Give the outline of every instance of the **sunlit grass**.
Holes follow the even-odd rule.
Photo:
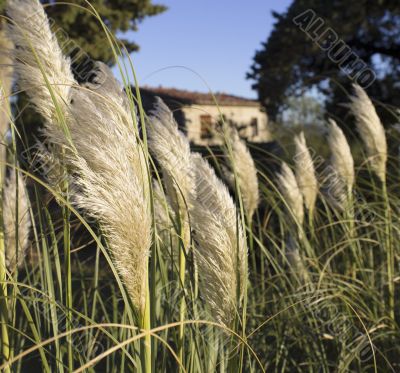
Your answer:
[[[288,204],[277,186],[275,168],[281,161],[252,145],[251,149],[258,169],[260,196],[260,206],[251,220],[246,214],[232,146],[225,132],[224,158],[208,150],[208,159],[222,179],[222,165],[229,164],[235,181],[231,191],[237,207],[239,224],[243,224],[248,250],[248,282],[245,286],[243,303],[237,302],[234,322],[228,326],[217,322],[202,294],[202,288],[211,285],[200,281],[192,243],[182,250],[184,240],[180,218],[171,214],[169,228],[160,230],[153,218],[152,237],[146,282],[146,305],[143,315],[131,300],[108,243],[97,221],[87,218],[86,212],[77,209],[69,193],[71,185],[66,182],[58,189],[49,183],[47,176],[37,166],[35,148],[21,149],[25,157],[21,166],[16,162],[17,142],[26,144],[25,134],[12,122],[13,133],[8,164],[9,173],[21,168],[30,190],[32,223],[31,244],[23,266],[13,273],[5,270],[3,239],[0,234],[0,317],[2,329],[0,370],[16,372],[35,371],[55,372],[84,371],[123,372],[127,371],[246,372],[272,371],[276,372],[395,371],[399,369],[399,304],[396,298],[399,280],[399,173],[388,173],[385,184],[376,178],[366,162],[356,168],[356,183],[348,209],[339,212],[320,192],[313,216],[303,222],[294,221]],[[144,111],[132,61],[116,43],[94,8],[89,9],[102,27],[118,62],[134,125],[131,130],[136,135],[149,175],[145,180],[152,217],[157,214],[152,178],[162,184],[158,166],[149,153],[146,132],[148,117]],[[35,55],[55,111],[55,120],[72,142],[65,114],[55,88],[46,77],[40,54]],[[299,254],[297,265],[290,261],[287,254],[294,244]],[[397,169],[398,158],[389,158],[388,169]],[[163,195],[163,206],[168,209],[168,199]],[[131,87],[130,76],[134,77],[135,92]]]

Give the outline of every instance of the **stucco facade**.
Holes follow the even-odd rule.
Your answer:
[[[262,112],[258,106],[244,106],[234,105],[227,106],[203,105],[195,104],[190,106],[182,107],[182,112],[184,117],[185,127],[185,131],[190,141],[199,145],[216,145],[222,142],[216,131],[223,115],[224,122],[234,126],[238,129],[240,136],[252,142],[266,142],[270,141],[270,133],[268,129],[267,115]],[[207,116],[211,118],[211,123],[208,124]],[[210,126],[208,135],[205,126]]]
[[[225,94],[216,94],[214,97],[209,94],[173,89],[159,88],[150,88],[146,87],[141,89],[142,98],[145,105],[145,110],[151,110],[153,106],[155,97],[159,96],[173,112],[174,116],[180,127],[187,135],[191,143],[198,145],[217,145],[222,144],[222,139],[219,133],[223,122],[229,126],[233,126],[237,128],[241,137],[246,139],[251,142],[266,142],[271,141],[271,136],[268,125],[268,119],[266,114],[262,111],[259,102],[252,100]],[[214,99],[218,102],[216,106]]]

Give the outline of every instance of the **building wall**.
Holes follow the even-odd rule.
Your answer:
[[[187,135],[190,141],[200,145],[216,145],[222,142],[216,135],[210,138],[204,137],[204,125],[202,138],[202,126],[201,121],[208,116],[210,116],[214,127],[221,117],[221,112],[224,116],[226,121],[233,123],[239,130],[240,135],[253,142],[266,142],[271,140],[270,132],[268,128],[268,124],[267,115],[261,111],[259,107],[241,106],[221,106],[217,107],[212,105],[199,105],[197,104],[181,108],[184,115]],[[250,124],[256,119],[257,123],[257,134],[254,133],[254,128]]]

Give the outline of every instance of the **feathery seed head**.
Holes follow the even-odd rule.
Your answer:
[[[351,190],[354,184],[355,177],[354,172],[354,163],[350,147],[343,132],[333,119],[329,119],[329,128],[328,143],[331,151],[331,155],[330,162],[333,169],[336,173],[339,178],[341,178],[346,185],[348,191],[352,191]]]
[[[149,123],[147,127],[148,143],[150,151],[154,156],[160,165],[166,192],[170,200],[175,213],[186,225],[189,231],[188,222],[189,224],[188,213],[191,207],[191,203],[195,198],[196,189],[195,180],[195,176],[191,159],[190,145],[184,134],[180,131],[172,113],[167,106],[163,103],[161,99],[157,98],[155,109],[149,119]]]
[[[385,131],[383,126],[377,114],[374,106],[367,94],[359,85],[353,84],[354,94],[350,99],[351,101],[348,105],[355,118],[357,128],[363,142],[368,159],[371,168],[382,182],[385,182],[386,177],[387,145]]]
[[[278,184],[278,188],[285,202],[293,217],[298,224],[303,224],[304,218],[303,197],[299,187],[297,183],[296,178],[293,172],[289,166],[284,162],[282,162],[281,170],[277,177]]]
[[[29,243],[29,235],[31,224],[29,210],[29,198],[25,188],[25,184],[22,174],[18,173],[18,182],[17,184],[16,172],[12,169],[10,175],[7,177],[4,190],[3,212],[5,243],[5,248],[6,266],[9,268],[10,272],[14,272],[16,268],[21,266],[23,263]],[[16,231],[16,222],[18,226],[18,235]],[[18,202],[18,211],[17,208],[17,200]]]
[[[144,311],[147,271],[147,261],[151,243],[152,219],[149,204],[148,184],[149,179],[147,166],[142,148],[136,137],[133,118],[126,110],[122,99],[111,102],[105,99],[99,106],[99,96],[95,93],[76,89],[73,93],[73,102],[70,108],[71,113],[70,130],[75,150],[67,154],[66,161],[74,172],[74,183],[78,186],[74,200],[79,206],[87,211],[89,215],[98,220],[104,232],[111,250],[116,266],[124,281],[135,306],[142,312]],[[53,142],[66,146],[64,138],[51,137]]]
[[[71,69],[70,59],[63,55],[55,37],[51,31],[47,17],[42,6],[38,0],[8,0],[7,13],[13,21],[9,26],[8,34],[16,47],[14,50],[15,68],[19,81],[19,87],[26,92],[39,113],[48,121],[58,122],[60,118],[57,118],[56,110],[53,99],[57,101],[59,108],[64,111],[70,98],[69,94],[72,86],[75,82]]]
[[[294,140],[296,148],[296,153],[294,158],[295,164],[295,172],[297,183],[303,196],[304,203],[308,211],[312,214],[313,213],[318,192],[318,182],[316,177],[315,172],[313,161],[305,140],[304,132],[301,132],[299,135],[295,136]]]
[[[235,187],[235,181],[234,174],[236,173],[245,211],[249,219],[251,219],[259,203],[259,190],[257,172],[254,161],[244,141],[240,139],[239,135],[236,129],[232,128],[230,132],[231,134],[232,157],[230,170],[224,168],[225,179],[233,190]],[[226,148],[225,152],[226,158],[231,158]]]
[[[38,0],[11,0],[8,7],[8,13],[16,24],[10,27],[10,35],[16,46],[16,65],[21,89],[26,90],[37,110],[45,119],[44,133],[49,144],[61,150],[53,153],[70,174],[70,178],[76,187],[71,190],[73,201],[91,217],[97,219],[107,240],[116,266],[138,311],[142,313],[145,306],[148,256],[151,243],[152,219],[148,200],[149,178],[146,158],[135,131],[136,113],[131,110],[124,92],[104,65],[97,64],[93,82],[80,87],[74,82],[69,59],[63,56],[55,37],[51,32],[47,18]],[[105,80],[95,75],[101,73]],[[53,101],[52,91],[56,96]],[[52,85],[50,90],[46,83]],[[60,109],[62,117],[60,121]]]
[[[210,165],[198,154],[193,154],[192,159],[195,166],[196,175],[197,195],[191,212],[196,244],[195,256],[198,266],[200,279],[203,284],[201,291],[204,298],[218,321],[230,327],[234,318],[236,310],[238,288],[241,302],[247,281],[247,249],[242,225],[237,214],[234,203],[226,187],[217,177]]]

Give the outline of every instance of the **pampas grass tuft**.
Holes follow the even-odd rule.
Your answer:
[[[31,224],[29,209],[29,198],[25,186],[24,180],[22,175],[18,172],[18,183],[16,173],[13,169],[6,179],[4,190],[3,211],[3,216],[5,240],[5,249],[6,265],[11,272],[14,272],[17,267],[21,267],[24,261],[26,255],[26,251],[29,245],[29,235]],[[18,233],[15,231],[18,226]]]
[[[166,192],[168,196],[176,216],[180,218],[180,223],[183,228],[183,243],[186,249],[190,243],[189,211],[191,206],[191,201],[195,199],[196,188],[195,183],[195,178],[191,158],[190,144],[184,134],[180,131],[172,113],[167,106],[163,103],[161,99],[157,98],[155,109],[149,119],[149,124],[147,128],[149,150],[154,156],[158,162],[162,170],[162,174]]]
[[[249,219],[251,220],[256,209],[257,209],[259,202],[259,188],[257,174],[257,170],[253,159],[244,141],[240,139],[237,129],[230,128],[232,152],[232,166],[235,170],[235,173],[231,170],[224,169],[225,177],[231,188],[235,190],[235,181],[234,174],[236,174],[238,183],[243,201],[244,208]],[[226,153],[226,157],[229,158],[229,154]]]
[[[330,164],[337,175],[339,177],[345,182],[348,191],[352,191],[351,190],[354,184],[355,177],[354,170],[354,163],[350,147],[343,132],[333,119],[329,119],[329,129],[328,142],[331,152]]]
[[[386,179],[387,146],[385,131],[383,126],[377,114],[374,106],[367,94],[360,86],[355,84],[353,85],[355,94],[351,98],[351,103],[348,105],[355,118],[358,131],[362,139],[371,168],[382,182],[384,183]]]
[[[126,285],[134,304],[140,311],[144,311],[147,273],[147,260],[151,242],[152,220],[148,200],[148,189],[149,177],[144,154],[135,134],[135,120],[124,105],[119,105],[117,100],[109,101],[105,99],[100,107],[98,103],[98,92],[93,93],[83,90],[74,90],[72,97],[73,101],[70,108],[71,113],[70,130],[74,149],[68,149],[66,138],[49,137],[53,143],[69,150],[65,158],[66,165],[74,171],[72,179],[77,188],[72,193],[75,202],[91,216],[98,220],[107,239],[116,265]]]
[[[295,164],[295,172],[297,183],[303,197],[304,203],[310,215],[312,216],[314,211],[316,201],[318,193],[318,182],[316,176],[312,158],[306,143],[304,132],[301,132],[299,135],[295,136],[294,140],[296,148],[296,153],[294,158]]]
[[[38,112],[50,123],[61,125],[60,120],[56,113],[55,100],[59,109],[64,112],[69,102],[71,87],[75,82],[71,69],[70,59],[63,55],[55,36],[51,33],[49,22],[42,6],[38,0],[9,0],[7,9],[7,13],[14,23],[10,24],[8,33],[16,48],[14,49],[15,69],[19,79],[18,83],[21,90],[25,91]]]
[[[329,170],[325,182],[327,186],[324,189],[324,193],[334,208],[343,211],[349,206],[350,198],[355,178],[354,167],[354,163],[350,147],[342,131],[333,119],[329,119],[329,128],[328,143],[331,151],[330,164]]]
[[[198,271],[201,283],[201,292],[211,311],[214,319],[230,327],[235,316],[237,301],[237,293],[239,288],[239,301],[242,300],[247,282],[247,249],[244,236],[243,228],[239,220],[234,203],[226,187],[217,177],[210,165],[198,154],[193,154],[192,159],[195,166],[196,174],[197,196],[192,209],[192,220],[196,245],[195,256],[198,266]]]
[[[302,225],[304,220],[303,196],[297,183],[296,178],[293,172],[289,166],[284,162],[282,162],[281,170],[279,174],[277,175],[278,187],[283,199],[285,202],[294,219],[298,224]]]
[[[40,3],[35,0],[15,0],[10,2],[8,13],[18,25],[11,27],[11,37],[17,46],[16,61],[20,88],[27,91],[38,111],[46,121],[44,132],[51,147],[60,150],[52,153],[69,172],[69,183],[72,188],[68,191],[77,205],[98,221],[107,240],[116,266],[137,309],[143,314],[145,306],[147,275],[147,262],[151,243],[152,221],[148,200],[149,175],[142,147],[136,137],[137,122],[135,113],[128,107],[125,93],[112,76],[111,71],[102,64],[98,64],[94,81],[84,87],[78,87],[72,76],[69,60],[63,56],[55,38],[51,33],[46,16]],[[46,86],[46,80],[50,83],[52,89]],[[108,83],[102,87],[100,83],[105,83],[104,77]]]
[[[297,183],[296,178],[293,173],[290,167],[283,161],[281,171],[277,176],[279,192],[283,195],[282,196],[294,218],[299,225],[303,224],[304,219],[303,196]]]

